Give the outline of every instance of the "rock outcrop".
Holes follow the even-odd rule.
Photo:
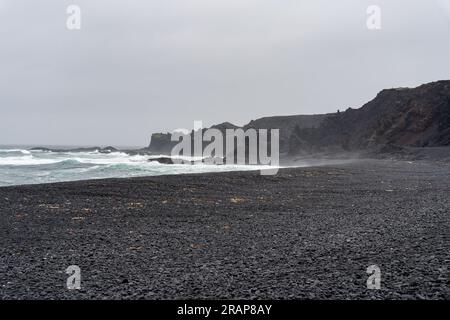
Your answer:
[[[383,90],[372,100],[359,109],[349,109],[344,112],[334,114],[329,116],[317,128],[302,128],[296,127],[289,140],[289,152],[293,154],[313,152],[328,150],[343,150],[347,151],[372,149],[385,145],[393,145],[403,147],[427,147],[446,146],[450,145],[450,81],[440,81],[420,86],[412,89],[404,88]]]
[[[51,148],[43,147],[36,147],[29,149],[33,151],[55,152],[95,152],[104,153],[106,154],[114,152],[118,152],[119,150],[111,146],[110,146],[102,148],[103,147],[85,147],[66,149]]]
[[[209,127],[220,130],[225,138],[226,129],[237,129],[241,128],[245,130],[252,128],[257,129],[280,129],[280,153],[287,153],[289,150],[289,140],[295,129],[296,128],[314,128],[319,126],[330,114],[324,114],[320,115],[304,115],[284,116],[266,117],[255,120],[253,120],[246,125],[242,127],[226,122]],[[163,154],[170,155],[172,148],[178,143],[171,141],[171,133],[156,133],[152,135],[150,144],[148,149],[151,153],[158,154]],[[208,143],[203,144],[207,145]]]
[[[425,147],[446,146],[450,145],[450,81],[438,81],[413,88],[402,88],[382,90],[374,99],[358,109],[349,108],[344,112],[326,114],[265,117],[250,122],[241,128],[245,130],[250,128],[261,129],[280,129],[280,153],[293,155],[326,152],[330,153],[334,152],[368,150],[389,150],[400,147]],[[170,132],[153,134],[148,151],[152,153],[165,154],[170,154],[172,149],[177,143],[172,141]],[[225,129],[235,129],[240,128],[230,123],[226,122],[212,127],[220,130],[225,134]],[[385,148],[381,146],[397,146]]]

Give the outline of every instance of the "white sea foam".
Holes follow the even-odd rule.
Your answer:
[[[11,185],[81,180],[104,178],[112,178],[176,174],[231,171],[258,170],[262,166],[230,165],[222,165],[218,166],[205,164],[186,165],[180,164],[167,165],[148,160],[163,157],[169,157],[165,155],[129,155],[122,152],[102,153],[97,151],[89,152],[52,152],[36,150],[30,151],[19,148],[15,149],[0,149],[0,185]],[[199,160],[202,158],[184,157],[176,157],[185,160]]]
[[[4,157],[0,158],[0,166],[23,166],[38,165],[51,164],[60,162],[60,160],[56,159],[45,159],[35,158],[31,155],[26,155],[28,156],[23,156],[19,157],[15,156],[9,157]]]
[[[20,149],[0,149],[0,153],[17,153],[26,154],[30,154],[32,153],[28,150]]]

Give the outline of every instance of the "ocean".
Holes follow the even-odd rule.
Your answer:
[[[237,165],[208,165],[204,164],[186,165],[179,165],[161,164],[157,162],[149,162],[149,158],[158,158],[162,155],[151,156],[147,155],[129,155],[123,152],[114,152],[107,154],[96,151],[90,152],[55,152],[32,150],[28,147],[2,146],[0,150],[0,186],[6,186],[60,182],[67,181],[113,178],[148,176],[175,174],[233,171],[254,170],[262,168],[261,166]]]

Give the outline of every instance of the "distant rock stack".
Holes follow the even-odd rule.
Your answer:
[[[152,134],[150,143],[148,148],[151,153],[158,154],[170,155],[173,148],[177,143],[176,141],[171,141],[171,134],[169,133],[155,133],[153,134]]]

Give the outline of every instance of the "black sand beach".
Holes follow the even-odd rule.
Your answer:
[[[344,299],[423,299],[450,299],[450,164],[381,160],[367,160],[342,165],[281,170],[276,176],[262,176],[256,172],[167,176],[143,178],[102,180],[0,188],[0,299],[38,299],[61,298],[70,299],[109,298],[132,299],[230,298],[289,299],[297,298]],[[65,269],[70,265],[79,265],[82,273],[82,290],[67,290]],[[377,264],[382,272],[381,290],[368,290],[366,267]]]

